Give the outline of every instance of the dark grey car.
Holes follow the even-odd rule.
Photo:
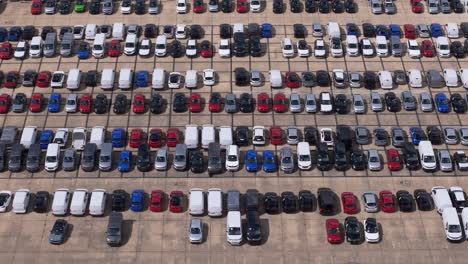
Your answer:
[[[286,173],[292,173],[294,170],[295,165],[294,164],[293,150],[289,147],[283,147],[280,151],[280,158],[281,170],[285,172]]]
[[[403,91],[401,95],[402,98],[403,108],[408,111],[412,111],[416,110],[417,106],[417,103],[411,92],[412,91]]]
[[[71,148],[65,150],[62,162],[62,167],[64,171],[74,171],[76,168],[77,159],[76,158],[76,153],[75,149]]]
[[[227,93],[225,97],[225,109],[226,113],[236,113],[238,110],[237,102],[235,94],[231,93]]]
[[[30,172],[36,172],[39,170],[40,166],[41,149],[40,144],[33,144],[29,146],[26,162],[26,170]]]
[[[49,234],[48,239],[51,244],[62,244],[65,240],[69,230],[69,225],[67,221],[62,219],[58,219],[54,224]]]
[[[96,156],[97,148],[96,144],[92,143],[87,143],[84,148],[81,163],[81,168],[85,171],[89,172],[94,170],[95,169],[96,161]]]
[[[21,144],[14,144],[11,149],[9,162],[8,163],[8,167],[11,172],[17,172],[21,170],[22,168],[22,162],[23,158],[24,146]]]
[[[109,216],[108,224],[106,234],[106,241],[108,245],[113,246],[117,246],[121,244],[122,236],[122,234],[123,216],[121,212],[112,212]]]
[[[400,128],[396,127],[393,127],[391,131],[392,131],[392,145],[396,147],[402,147],[406,142],[406,135],[404,130]]]
[[[428,70],[426,74],[427,82],[427,83],[430,88],[439,88],[444,86],[445,84],[445,82],[442,76],[439,71],[435,70]]]
[[[355,132],[356,136],[355,134],[356,143],[363,145],[368,144],[369,144],[369,132],[367,128],[362,126],[358,126],[357,128],[356,126]]]

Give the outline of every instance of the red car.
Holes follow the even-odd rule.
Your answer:
[[[207,40],[205,40],[201,42],[200,46],[201,50],[200,52],[201,56],[205,58],[209,58],[212,57],[213,51],[213,49],[211,43]]]
[[[42,4],[41,0],[35,0],[32,2],[31,9],[31,13],[32,15],[36,15],[41,14],[42,10]]]
[[[144,113],[145,111],[145,101],[146,99],[144,95],[140,93],[134,95],[133,100],[133,106],[132,108],[134,113]]]
[[[184,195],[182,191],[173,191],[170,193],[169,208],[170,212],[176,213],[181,212],[183,211],[184,199]]]
[[[49,71],[42,71],[38,74],[36,82],[36,86],[43,88],[49,87],[50,83],[51,76],[51,72]]]
[[[344,236],[342,233],[339,222],[337,219],[327,219],[326,221],[326,225],[327,239],[329,243],[333,244],[337,244],[341,243]]]
[[[204,11],[204,4],[203,0],[194,0],[193,9],[194,12],[197,13],[203,13]]]
[[[114,40],[111,40],[108,51],[108,56],[113,57],[118,57],[120,55],[121,49],[120,41],[116,39],[112,39]]]
[[[435,52],[434,45],[433,47],[432,41],[428,40],[423,40],[421,44],[421,51],[425,57],[433,57],[435,56]]]
[[[84,94],[80,97],[79,102],[79,109],[80,113],[90,113],[91,111],[92,102],[92,98],[91,94]]]
[[[270,109],[270,99],[268,94],[266,93],[259,93],[257,97],[257,110],[260,112],[265,113],[269,111]]]
[[[286,99],[285,95],[282,93],[278,93],[274,95],[273,104],[273,108],[276,113],[283,113],[285,112],[287,108]]]
[[[161,190],[154,190],[151,192],[150,205],[150,211],[155,212],[159,212],[163,211],[164,197],[165,195],[163,191]]]
[[[132,129],[130,133],[130,135],[129,146],[133,148],[138,148],[145,140],[145,138],[144,133],[142,129],[136,128],[138,129]]]
[[[379,193],[379,198],[382,211],[388,213],[392,213],[396,211],[396,208],[394,196],[391,191],[385,190],[384,190]]]
[[[220,112],[222,109],[222,98],[220,94],[216,92],[212,93],[211,93],[209,101],[209,111],[212,112]]]
[[[424,8],[421,2],[421,0],[410,0],[410,1],[412,12],[417,13],[422,13]]]
[[[200,112],[202,107],[202,102],[200,94],[196,93],[192,93],[189,100],[189,108],[190,112]]]
[[[294,72],[286,72],[286,77],[285,75],[287,87],[292,88],[298,88],[300,85],[300,78],[298,74]]]
[[[237,0],[237,5],[236,9],[238,13],[244,13],[248,12],[248,7],[247,0]]]
[[[410,39],[415,39],[416,37],[416,30],[414,25],[410,24],[406,24],[403,26],[404,30],[404,34],[405,38]]]
[[[5,42],[0,45],[0,59],[10,59],[13,53],[12,45],[8,42]]]
[[[29,106],[29,111],[32,112],[40,112],[42,109],[43,99],[43,95],[40,93],[36,93],[32,94]]]
[[[4,87],[9,88],[15,88],[17,87],[20,76],[20,75],[18,71],[11,71],[9,72],[8,72],[5,78],[4,85]]]
[[[6,94],[1,94],[0,97],[0,113],[6,113],[10,110],[9,109],[11,103],[11,99],[10,95]]]
[[[348,214],[356,214],[358,211],[357,203],[356,198],[352,192],[344,192],[341,194],[341,198],[343,206],[344,212]]]
[[[165,136],[163,131],[162,130],[157,128],[154,128],[150,130],[148,141],[149,146],[155,148],[161,147],[163,145],[163,141]]]
[[[400,158],[397,150],[395,149],[389,149],[386,151],[387,159],[387,165],[389,169],[389,170],[394,171],[400,170],[402,166]]]
[[[284,136],[283,135],[283,130],[278,126],[274,126],[270,127],[270,138],[271,144],[276,145],[282,145]]]
[[[179,143],[180,139],[179,134],[180,136],[179,129],[177,128],[169,128],[167,131],[166,141],[166,145],[169,147],[174,147]]]

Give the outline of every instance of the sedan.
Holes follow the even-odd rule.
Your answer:
[[[393,171],[397,171],[401,169],[402,167],[401,159],[400,159],[398,151],[395,149],[389,149],[386,151],[387,159],[387,165],[389,170]]]
[[[56,220],[49,234],[48,239],[51,244],[61,244],[64,242],[69,231],[69,225],[67,221],[62,219],[57,219],[59,220]]]
[[[169,202],[169,208],[170,212],[177,213],[182,212],[184,208],[184,195],[182,191],[175,190],[170,193]]]
[[[351,192],[343,192],[341,195],[342,205],[343,203],[343,209],[346,214],[356,214],[358,211],[357,201],[355,195]]]
[[[185,112],[187,109],[186,100],[187,102],[187,100],[184,93],[177,93],[174,95],[173,104],[173,111],[177,113]]]
[[[448,113],[450,109],[449,108],[449,103],[448,99],[444,93],[437,93],[435,96],[434,101],[436,105],[437,109],[440,113]]]
[[[384,190],[379,193],[379,198],[381,209],[383,212],[388,213],[392,213],[396,211],[395,197],[394,196],[392,192],[387,190]]]
[[[40,112],[42,109],[43,99],[43,95],[40,93],[36,93],[32,94],[29,106],[29,111],[34,112]]]
[[[222,109],[222,99],[221,94],[217,92],[214,92],[210,94],[209,105],[209,111],[212,112],[220,112]]]
[[[0,113],[7,113],[9,110],[11,102],[11,99],[10,95],[6,94],[1,94],[0,97]]]
[[[327,219],[326,221],[326,225],[327,241],[331,244],[338,244],[342,242],[344,235],[341,230],[339,221],[336,219]]]
[[[276,158],[274,152],[270,150],[267,150],[263,151],[263,170],[266,172],[274,172],[277,170],[276,165]]]
[[[423,55],[423,56],[428,57],[434,57],[435,55],[435,50],[433,44],[430,40],[424,40],[421,44],[421,51]]]
[[[364,222],[364,226],[365,238],[368,243],[376,243],[380,241],[380,231],[379,226],[375,218],[367,218]]]
[[[146,139],[145,135],[142,129],[136,128],[137,129],[132,129],[130,133],[129,146],[132,148],[138,148]]]
[[[55,113],[59,111],[60,110],[61,100],[61,94],[59,93],[52,93],[49,99],[48,106],[48,111],[52,113]]]
[[[294,72],[286,72],[286,81],[287,87],[292,88],[299,88],[300,86],[300,82],[301,80],[298,74]]]
[[[286,111],[287,107],[286,98],[284,94],[282,93],[278,93],[274,95],[273,102],[273,110],[277,113],[283,113]]]
[[[12,193],[9,191],[0,191],[0,212],[6,212],[9,206],[12,199]]]
[[[189,101],[189,111],[192,112],[201,112],[202,108],[202,100],[200,94],[196,93],[192,93],[190,96]]]
[[[132,109],[134,113],[139,114],[144,113],[146,110],[146,105],[145,103],[146,99],[144,95],[144,94],[139,93],[135,95],[134,94]]]
[[[345,218],[345,224],[346,239],[349,243],[353,244],[357,244],[361,242],[362,238],[362,236],[360,224],[357,218],[353,216],[350,216]]]
[[[150,206],[149,204],[150,211],[155,212],[160,212],[163,210],[164,206],[164,197],[165,195],[163,191],[161,190],[153,190],[151,193],[150,202]]]
[[[270,109],[270,99],[268,94],[266,93],[261,93],[257,95],[257,109],[259,112],[264,113],[268,112]]]

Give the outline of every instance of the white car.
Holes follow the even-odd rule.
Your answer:
[[[155,55],[159,57],[162,57],[166,56],[167,50],[167,37],[163,35],[159,35],[156,39],[155,50]]]
[[[445,26],[446,31],[449,38],[458,38],[459,36],[459,31],[457,23],[447,23]],[[468,1],[466,1],[464,2],[468,4]]]
[[[295,53],[294,48],[294,46],[290,38],[283,38],[281,42],[282,53],[283,57],[287,58],[292,57],[293,57]]]
[[[379,71],[378,74],[381,88],[384,89],[392,89],[393,87],[393,81],[392,76],[390,72],[391,71]]]
[[[455,69],[444,69],[444,77],[446,84],[447,87],[457,87],[458,85],[458,77],[457,73]]]
[[[184,39],[188,36],[187,35],[186,25],[182,24],[177,24],[175,34],[175,38],[178,39]]]
[[[422,86],[422,75],[420,70],[414,69],[410,69],[408,72],[408,83],[410,87],[415,88],[421,88]]]
[[[252,144],[255,145],[264,145],[265,143],[265,133],[264,131],[265,127],[263,126],[254,126],[253,129]]]
[[[14,56],[17,59],[24,59],[26,55],[27,43],[27,42],[23,40],[24,41],[19,41],[15,49]]]
[[[74,128],[72,134],[72,147],[77,150],[83,150],[86,143],[86,137],[87,139],[86,133],[87,135],[86,129],[82,127],[76,127],[78,128]]]
[[[343,55],[343,49],[341,39],[337,38],[332,38],[330,42],[330,50],[332,57],[342,57]]]
[[[51,78],[51,88],[62,88],[64,83],[65,77],[65,72],[63,71],[54,71]]]
[[[69,135],[69,131],[68,128],[58,128],[55,134],[54,138],[52,142],[55,143],[57,143],[60,147],[64,147],[66,144],[68,140]]]
[[[191,57],[196,57],[197,55],[197,43],[196,39],[190,39],[187,41],[186,52],[186,56],[190,58]]]
[[[369,38],[365,38],[361,40],[361,45],[362,55],[366,57],[370,57],[374,56],[374,49],[372,43]]]
[[[12,203],[12,211],[17,214],[24,213],[28,212],[27,211],[31,196],[31,193],[29,189],[18,189],[15,193]]]
[[[376,243],[380,241],[380,233],[379,226],[375,218],[368,218],[364,221],[363,225],[364,225],[365,238],[368,243]]]
[[[297,43],[297,48],[299,57],[309,57],[309,50],[310,50],[308,45],[306,41],[304,40],[299,40]]]
[[[211,86],[215,84],[215,71],[212,69],[204,69],[203,72],[203,81],[204,85],[211,85]]]
[[[0,191],[0,212],[6,212],[10,203],[12,198],[12,193],[9,191],[4,190]]]
[[[182,14],[188,13],[187,12],[187,4],[186,0],[177,0],[176,5],[176,9],[177,13]]]
[[[181,80],[182,77],[180,72],[172,72],[169,74],[168,83],[168,87],[172,89],[175,89],[180,88]]]
[[[443,57],[445,58],[450,57],[451,53],[450,52],[450,46],[448,38],[441,36],[443,37],[438,37],[436,41],[436,47],[437,53],[439,57]]]
[[[326,50],[325,43],[323,39],[316,39],[314,45],[314,56],[317,57],[322,58],[326,56]]]
[[[236,145],[229,145],[226,150],[226,160],[225,164],[227,172],[228,171],[237,171],[239,168],[239,147]]]
[[[357,37],[353,35],[349,35],[348,37],[347,35],[346,51],[348,56],[358,56],[359,54],[359,45],[357,39]]]
[[[377,36],[376,39],[376,51],[378,56],[383,57],[388,56],[388,44],[387,40],[385,36]]]
[[[408,39],[407,42],[407,48],[408,54],[410,58],[420,58],[421,56],[421,51],[419,46],[417,40],[413,39]]]
[[[73,32],[74,38],[75,40],[79,40],[83,39],[85,28],[87,26],[83,25],[75,25],[73,28]]]
[[[333,133],[332,129],[328,128],[324,128],[320,129],[320,141],[327,144],[327,146],[333,146],[334,144]]]
[[[463,86],[464,88],[468,88],[468,68],[461,68],[459,71],[459,75]]]
[[[230,57],[231,53],[231,51],[229,39],[221,39],[218,51],[220,57],[226,57],[226,58]]]
[[[324,113],[331,113],[333,110],[333,103],[332,101],[331,94],[327,92],[324,92],[320,93],[320,111]]]
[[[149,1],[148,12],[150,14],[158,14],[159,10],[159,1],[157,0],[151,0],[153,1]]]
[[[336,88],[341,88],[345,87],[346,83],[345,73],[344,70],[340,69],[333,69],[333,82]]]
[[[145,38],[143,39],[142,39],[140,43],[138,52],[139,56],[146,57],[150,56],[150,52],[151,50],[152,44],[150,39]]]
[[[260,12],[261,10],[261,1],[257,0],[250,0],[250,9],[251,11],[257,13],[255,12]]]
[[[132,1],[130,0],[125,0],[121,2],[120,9],[122,14],[129,14],[131,13],[132,5]]]

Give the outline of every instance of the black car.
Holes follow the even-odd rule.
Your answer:
[[[273,12],[276,14],[280,14],[284,12],[284,4],[283,0],[273,0]]]
[[[325,171],[330,169],[330,165],[331,161],[329,152],[326,143],[322,142],[321,142],[317,144],[317,168],[322,171]]]
[[[413,211],[413,197],[408,191],[404,190],[399,190],[401,191],[397,191],[396,195],[398,204],[400,211],[405,212],[409,212]]]
[[[88,7],[89,9],[89,13],[93,15],[99,14],[100,12],[101,5],[100,0],[91,0],[91,2],[90,2]]]
[[[46,191],[40,191],[35,194],[32,202],[33,206],[33,211],[40,213],[44,213],[47,212],[48,208],[50,194]]]
[[[418,189],[414,190],[414,197],[416,201],[417,206],[420,211],[429,211],[433,209],[434,208],[433,203],[432,197],[431,196],[426,190],[422,189]]]
[[[468,38],[468,22],[462,22],[460,25],[460,32],[461,30],[460,34],[466,38]]]
[[[303,24],[295,24],[293,25],[294,33],[294,37],[297,38],[305,38],[307,34],[307,30]]]
[[[392,92],[387,92],[385,95],[385,102],[387,110],[391,112],[396,112],[400,111],[401,107],[401,102],[399,98]]]
[[[464,113],[466,112],[467,104],[466,100],[458,93],[453,93],[450,98],[450,101],[452,105],[453,109],[456,113]]]
[[[113,107],[113,112],[117,114],[122,114],[126,112],[128,103],[127,96],[124,94],[119,94],[115,97],[115,101]]]
[[[355,133],[351,127],[347,125],[337,125],[336,130],[336,138],[339,142],[344,143],[346,150],[351,150],[355,141],[354,137]]]
[[[420,168],[420,163],[418,151],[416,149],[413,144],[408,143],[403,146],[402,150],[403,150],[404,161],[407,168],[407,169],[412,170],[416,170]]]
[[[55,29],[51,26],[44,26],[42,29],[41,33],[41,37],[44,42],[45,40],[45,39],[48,33],[56,32],[55,31]]]
[[[60,2],[59,0],[58,6],[57,8],[60,14],[69,14],[71,10],[71,1],[65,0],[61,0]]]
[[[31,25],[26,25],[28,26],[23,27],[23,33],[22,38],[25,40],[32,40],[32,39],[36,34],[36,30],[35,26]]]
[[[353,169],[356,170],[362,170],[366,169],[366,164],[367,162],[366,157],[363,151],[355,147],[351,153],[351,164]]]
[[[147,38],[155,38],[158,34],[158,27],[154,24],[146,24],[144,27],[144,37]]]
[[[290,8],[292,13],[298,13],[302,11],[301,8],[302,10],[302,5],[300,1],[298,0],[290,0]]]
[[[280,212],[280,199],[278,195],[274,192],[268,192],[264,194],[264,208],[266,213],[271,214],[276,214]]]
[[[306,126],[305,128],[304,126],[304,141],[309,143],[311,145],[316,145],[318,141],[317,129],[314,127],[310,126]]]
[[[327,71],[322,70],[318,70],[316,73],[317,84],[320,86],[329,86],[330,84],[330,77]]]
[[[143,143],[138,147],[137,162],[137,169],[140,171],[145,172],[150,170],[152,166],[150,154],[150,148],[148,144],[147,143]]]
[[[246,56],[248,52],[248,48],[246,42],[245,37],[243,33],[235,33],[234,36],[234,46],[233,51],[235,56],[240,57]]]
[[[465,49],[460,41],[453,41],[450,45],[450,51],[453,56],[457,58],[464,58],[465,56]]]
[[[345,9],[344,6],[344,4],[340,1],[342,0],[333,0],[331,6],[332,4],[332,9],[334,13],[343,13]]]
[[[426,129],[427,136],[429,140],[432,144],[437,145],[439,145],[443,143],[442,134],[442,132],[439,127],[435,126],[428,126]]]
[[[366,71],[365,70],[363,79],[364,83],[364,87],[367,89],[374,89],[378,88],[378,81],[379,83],[378,77],[376,73],[372,71]]]
[[[345,218],[345,227],[346,239],[349,243],[353,244],[357,244],[361,242],[362,238],[361,226],[357,218],[353,216],[349,216]]]
[[[145,0],[136,0],[134,8],[135,10],[135,14],[140,15],[145,14],[146,8],[145,4]]]
[[[91,87],[95,87],[97,84],[98,72],[95,70],[91,70],[86,73],[86,86]]]
[[[341,142],[339,142],[335,144],[334,152],[335,168],[336,170],[341,171],[347,170],[349,166],[349,161],[348,154],[346,150],[345,144]]]
[[[200,25],[196,24],[192,24],[194,25],[191,25],[189,33],[191,39],[201,39],[203,35],[203,29]]]
[[[222,104],[223,100],[221,94],[218,92],[214,92],[210,94],[209,103],[210,104],[216,105],[220,105],[219,109],[210,109],[211,112],[218,112],[222,111]]]
[[[112,194],[112,198],[111,205],[112,211],[123,211],[125,210],[127,205],[128,194],[125,190],[117,189],[119,190],[114,190]]]
[[[232,0],[222,0],[221,5],[221,11],[224,13],[228,13],[232,12],[233,8],[233,5]]]
[[[249,84],[250,82],[250,74],[246,69],[242,67],[239,67],[234,69],[235,79],[235,85],[240,86],[244,86]]]
[[[318,5],[318,9],[320,13],[329,13],[331,10],[330,4],[328,0],[320,0]]]
[[[66,239],[67,235],[69,231],[69,225],[67,221],[62,219],[57,219],[59,220],[56,220],[49,234],[48,238],[50,243],[53,244],[62,244]]]
[[[245,207],[247,211],[258,211],[259,209],[260,204],[259,199],[259,193],[257,189],[248,189],[245,194]]]
[[[159,114],[163,112],[164,110],[164,101],[163,97],[159,94],[153,94],[151,98],[150,105],[150,109],[151,113],[155,114]]]
[[[337,113],[341,114],[345,114],[348,112],[349,104],[346,95],[342,94],[338,94],[335,98],[335,108]]]
[[[26,95],[23,93],[17,93],[14,98],[13,100],[13,104],[15,105],[19,105],[22,107],[14,108],[13,107],[13,111],[17,113],[21,113],[25,110],[27,99]]]
[[[355,0],[345,0],[344,4],[345,10],[348,13],[356,13],[357,11],[357,4],[353,1]]]
[[[261,223],[259,216],[259,212],[251,210],[246,212],[246,229],[247,227],[246,236],[246,240],[251,244],[258,245],[259,243],[260,245],[262,240]]]
[[[73,28],[69,26],[62,26],[59,31],[58,38],[59,36],[59,40],[62,40],[64,35],[67,33],[73,33]]]
[[[193,173],[200,173],[204,172],[205,168],[204,163],[204,159],[203,152],[199,151],[200,150],[195,150],[190,153],[190,168]]]
[[[94,112],[97,114],[103,114],[107,112],[108,108],[108,100],[106,95],[104,94],[98,94],[95,99],[94,104]]]
[[[300,190],[299,193],[298,198],[299,210],[306,212],[313,211],[315,208],[316,200],[314,194],[312,194],[312,192],[308,190]]]
[[[239,98],[239,108],[241,112],[246,113],[250,113],[253,111],[254,105],[252,96],[248,93],[242,93]]]
[[[329,188],[327,188],[321,187],[323,188],[318,188],[317,193],[317,197],[318,207],[321,215],[334,215],[337,211],[337,207],[336,209],[337,204],[339,207],[339,201],[337,201],[337,197],[335,193]]]
[[[254,37],[258,37],[260,33],[260,28],[259,24],[255,23],[249,23],[247,26],[247,28],[248,34],[250,38]]]
[[[37,76],[37,72],[33,70],[26,70],[24,74],[23,75],[23,80],[22,85],[26,87],[31,87],[35,85]]]
[[[248,146],[249,144],[250,137],[249,128],[246,126],[237,126],[234,132],[234,137],[236,145],[241,146]]]
[[[173,111],[179,113],[187,111],[187,107],[186,102],[187,101],[186,97],[184,93],[177,93],[174,95],[173,104]]]
[[[262,54],[262,48],[260,40],[258,37],[252,37],[250,40],[250,55],[254,57],[260,57]]]
[[[297,212],[297,208],[298,202],[296,195],[292,192],[286,191],[281,194],[282,206],[283,212],[288,213],[295,213]]]
[[[465,12],[464,7],[460,0],[453,0],[451,1],[450,2],[451,6],[453,11],[456,13],[463,13]]]
[[[315,0],[305,0],[304,4],[305,6],[305,11],[308,13],[312,13],[317,12],[318,8],[317,1]]]
[[[227,39],[232,37],[232,30],[231,25],[227,24],[220,24],[219,28],[220,36],[223,39]]]
[[[174,40],[170,43],[169,48],[169,53],[172,57],[177,58],[178,58],[184,55],[183,47],[180,41],[176,40]]]
[[[375,30],[375,26],[373,24],[369,23],[363,23],[362,26],[363,32],[363,36],[367,38],[370,38],[375,37],[376,33]]]

